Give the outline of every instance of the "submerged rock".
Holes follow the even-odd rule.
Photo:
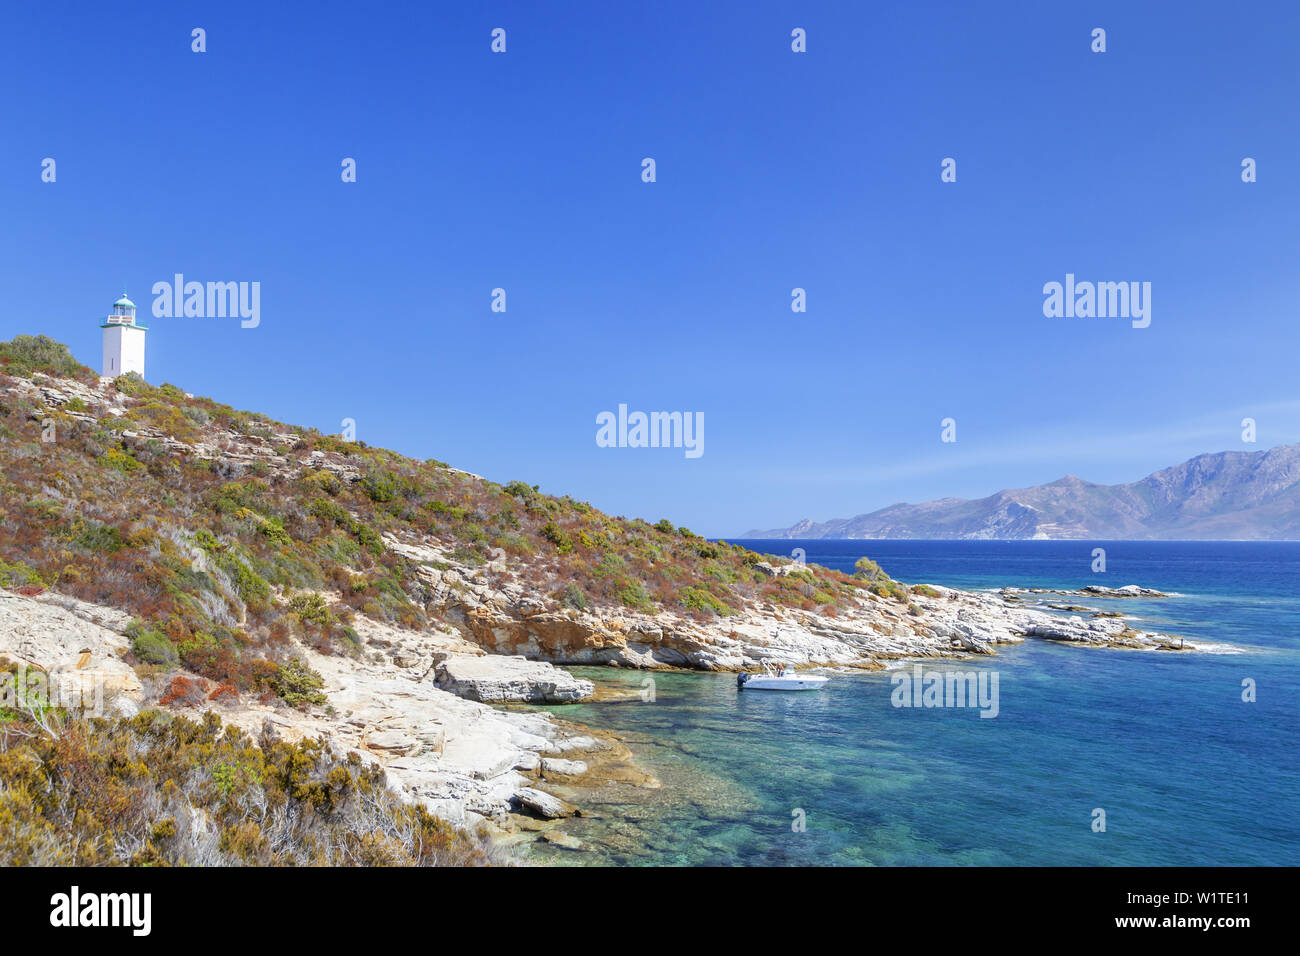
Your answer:
[[[542,840],[552,845],[565,849],[577,851],[585,849],[585,844],[579,839],[571,835],[558,830],[548,830],[542,834]]]

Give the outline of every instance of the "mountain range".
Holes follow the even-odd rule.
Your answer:
[[[869,513],[821,522],[805,519],[785,529],[748,531],[744,538],[1080,539],[1300,540],[1300,443],[1296,443],[1253,452],[1228,451],[1200,455],[1131,483],[1111,485],[1096,484],[1070,474],[1048,484],[1000,491],[980,499],[942,498],[917,504],[897,503]]]

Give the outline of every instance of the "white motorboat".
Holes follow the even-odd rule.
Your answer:
[[[789,665],[779,668],[769,662],[763,662],[763,674],[740,673],[737,677],[738,689],[790,691],[799,691],[820,690],[828,681],[828,677],[808,674],[799,675]]]

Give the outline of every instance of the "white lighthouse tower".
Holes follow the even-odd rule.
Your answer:
[[[145,365],[145,334],[148,327],[136,321],[136,307],[125,293],[112,305],[112,311],[101,324],[103,331],[103,376],[114,378],[132,371],[144,377]]]

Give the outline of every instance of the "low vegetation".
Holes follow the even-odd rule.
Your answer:
[[[73,866],[132,865],[260,865],[271,866],[484,865],[495,856],[485,837],[469,834],[429,814],[421,805],[405,804],[386,788],[383,771],[352,754],[344,758],[317,740],[288,743],[268,738],[256,741],[210,712],[197,721],[155,710],[125,720],[85,719],[49,711],[27,713],[0,709],[0,865]]]

